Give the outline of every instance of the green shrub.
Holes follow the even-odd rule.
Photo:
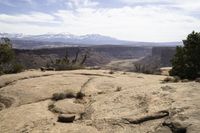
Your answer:
[[[12,48],[12,45],[10,39],[6,38],[1,38],[0,41],[0,75],[4,74],[15,73],[21,72],[23,70],[23,66],[16,62],[15,59],[15,54]]]
[[[7,63],[13,60],[14,58],[14,51],[12,50],[12,46],[11,41],[7,38],[1,38],[0,43],[0,64]]]
[[[23,71],[24,69],[24,68],[21,64],[15,63],[14,63],[13,62],[12,67],[9,73],[18,73]]]

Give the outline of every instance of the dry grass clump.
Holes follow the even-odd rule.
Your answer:
[[[118,86],[115,91],[118,92],[122,90],[122,87]]]
[[[164,83],[175,83],[180,81],[180,78],[178,77],[167,77],[161,82]]]
[[[172,87],[171,87],[167,85],[167,86],[160,87],[164,90],[172,89]]]
[[[61,100],[68,98],[73,98],[80,99],[84,99],[82,98],[86,95],[84,93],[80,91],[76,93],[75,93],[68,91],[68,92],[54,93],[52,97],[52,100],[56,101]]]
[[[124,72],[121,74],[125,75],[128,73]]]
[[[79,99],[83,99],[84,96],[85,98],[85,94],[83,92],[80,91],[76,94],[76,98]]]
[[[76,98],[76,95],[72,92],[64,92],[60,93],[54,93],[52,97],[52,100],[56,101],[61,100],[68,98]]]
[[[114,72],[115,71],[111,70],[110,69],[109,74],[114,74]]]
[[[54,109],[55,105],[52,103],[48,105],[48,110],[53,112],[56,113]]]
[[[54,93],[52,97],[52,100],[58,101],[59,100],[65,99],[66,98],[64,93]]]
[[[180,82],[189,82],[189,80],[188,79],[184,79]]]

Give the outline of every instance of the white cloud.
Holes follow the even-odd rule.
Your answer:
[[[161,0],[163,1],[159,0],[119,0],[122,2],[131,4],[144,3],[157,3],[168,2],[171,0]]]
[[[194,30],[200,29],[200,19],[196,18],[177,10],[174,10],[157,6],[141,6],[117,8],[94,8],[90,6],[95,6],[95,4],[88,4],[87,1],[84,5],[84,1],[81,5],[79,0],[73,0],[72,6],[78,7],[74,10],[60,10],[56,12],[52,15],[41,13],[36,12],[31,14],[11,15],[0,14],[0,31],[5,32],[23,32],[29,34],[38,34],[50,32],[58,33],[59,32],[68,32],[79,35],[84,34],[97,33],[111,36],[126,40],[145,41],[180,41],[185,38],[187,34]],[[33,23],[30,24],[25,22],[41,22],[47,24],[44,26],[37,25]],[[49,24],[53,22],[58,25],[50,26]],[[16,21],[19,24],[15,24]]]
[[[75,8],[75,9],[79,8],[94,7],[98,5],[99,3],[95,1],[89,0],[67,0],[69,1],[65,1],[65,4],[69,6],[71,8]]]
[[[0,4],[6,5],[7,6],[16,7],[16,3],[11,0],[0,0]],[[32,4],[35,2],[32,0],[18,0],[18,2],[20,2],[25,3],[23,2],[27,3]]]
[[[165,5],[171,7],[176,7],[181,8],[185,10],[192,11],[199,11],[200,7],[200,1],[198,0],[161,0],[163,1],[159,0],[118,0],[121,1],[123,3],[130,4],[128,5],[141,4],[154,4],[156,3],[161,5]]]
[[[91,7],[89,8],[96,7],[99,3],[94,0],[47,0],[47,5],[50,4],[62,3],[62,4],[67,6],[67,7],[72,9],[74,10],[80,8],[87,8]]]
[[[55,23],[56,22],[54,17],[51,15],[43,13],[37,12],[33,12],[29,14],[10,15],[4,14],[0,14],[0,21],[8,23],[14,23],[12,24],[21,23],[32,23],[36,22],[41,23],[49,23],[49,22],[53,23],[53,22]]]
[[[187,34],[199,27],[200,20],[183,14],[180,12],[172,11],[167,9],[163,9],[158,7],[144,7],[138,6],[133,8],[129,7],[120,8],[112,9],[101,9],[81,8],[76,10],[76,14],[73,14],[73,12],[67,11],[60,11],[56,14],[63,20],[62,26],[69,32],[71,31],[76,34],[95,33],[99,33],[116,37],[124,39],[132,40],[147,41],[175,41],[184,39]]]

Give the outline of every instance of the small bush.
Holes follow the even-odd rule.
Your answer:
[[[54,93],[52,97],[52,100],[58,101],[59,100],[65,99],[66,97],[67,96],[63,93]]]
[[[184,79],[180,82],[189,82],[189,80],[188,79]]]
[[[122,89],[123,88],[118,86],[115,91],[118,92],[122,90]]]
[[[160,88],[164,91],[166,91],[174,89],[170,86],[164,86]]]
[[[4,74],[17,73],[22,71],[23,70],[23,66],[16,62],[15,54],[13,49],[12,48],[11,40],[7,38],[1,38],[0,41],[0,75]]]
[[[5,74],[9,74],[22,72],[24,69],[24,67],[20,64],[19,64],[14,61],[12,62],[3,64],[2,67],[2,73]]]
[[[174,80],[170,77],[166,77],[163,81],[164,82],[170,82]]]
[[[84,96],[85,98],[85,94],[83,92],[79,91],[76,96],[77,99],[83,99]]]
[[[176,76],[174,76],[174,82],[179,82],[181,80],[180,77]]]
[[[55,106],[54,104],[50,104],[48,107],[48,110],[53,111],[53,110]]]
[[[61,100],[68,98],[74,98],[81,99],[86,95],[80,91],[76,94],[75,94],[72,92],[66,92],[58,93],[54,93],[52,97],[52,100],[56,101]]]
[[[109,74],[114,74],[114,72],[115,71],[111,70],[110,69]]]
[[[75,98],[77,96],[72,92],[66,92],[65,95],[66,98]]]
[[[178,77],[166,77],[163,81],[163,83],[175,83],[180,81],[180,78]]]
[[[15,63],[14,63],[12,68],[10,72],[11,73],[18,73],[23,71],[24,69],[24,68],[21,64]]]

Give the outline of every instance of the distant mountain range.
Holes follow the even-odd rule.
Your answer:
[[[67,33],[52,34],[32,35],[16,34],[4,33],[0,33],[0,37],[6,37],[10,38],[13,42],[14,43],[14,47],[17,48],[23,49],[23,48],[27,49],[40,48],[59,47],[68,46],[79,46],[98,45],[122,45],[141,46],[171,46],[180,45],[183,43],[179,42],[167,42],[162,43],[146,42],[139,42],[120,40],[112,37],[95,34],[91,34],[83,35],[79,36]]]

